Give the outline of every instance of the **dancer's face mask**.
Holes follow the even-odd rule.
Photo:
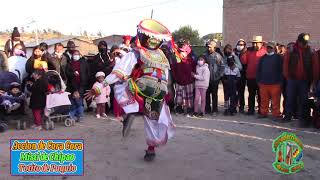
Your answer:
[[[139,39],[142,46],[148,49],[154,50],[159,48],[162,43],[162,41],[158,39],[151,37],[148,36],[142,33],[139,33]]]

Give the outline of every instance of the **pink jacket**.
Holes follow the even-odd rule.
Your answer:
[[[208,65],[206,62],[205,64],[201,66],[197,65],[196,68],[196,75],[193,77],[196,79],[195,82],[195,87],[198,88],[202,88],[207,89],[209,85],[210,76],[210,72],[208,66]]]
[[[96,96],[95,94],[95,100],[97,104],[104,103],[106,103],[107,102],[110,95],[110,91],[111,91],[109,84],[108,86],[106,86],[102,83],[96,82],[93,86],[92,88],[95,92]]]

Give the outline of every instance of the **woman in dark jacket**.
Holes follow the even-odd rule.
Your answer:
[[[79,51],[75,50],[72,55],[72,59],[71,61],[67,63],[66,67],[67,85],[67,91],[71,93],[72,93],[71,100],[72,105],[71,110],[71,117],[76,119],[78,122],[83,116],[83,109],[84,111],[83,102],[83,96],[85,92],[85,90],[90,89],[89,85],[90,85],[89,81],[90,75],[89,67],[87,62],[86,59],[81,57]]]
[[[31,88],[30,107],[32,110],[32,111],[34,118],[34,123],[35,125],[33,127],[39,130],[41,130],[42,118],[43,111],[46,105],[46,97],[48,84],[46,80],[44,71],[42,70],[37,70],[32,73],[32,76],[35,81],[32,86]]]
[[[41,56],[43,55],[43,51],[41,50],[40,46],[35,46],[37,47],[34,47],[32,56],[27,60],[26,67],[26,72],[31,76],[32,73],[36,70],[48,70],[48,60],[44,57],[46,56]]]
[[[101,71],[105,73],[106,76],[110,74],[112,70],[114,64],[112,64],[110,56],[107,50],[108,50],[107,43],[104,41],[100,41],[98,45],[99,54],[98,52],[98,54],[94,56],[94,59],[92,63],[92,67],[91,71],[93,80],[95,83],[95,78],[94,78],[96,73]]]

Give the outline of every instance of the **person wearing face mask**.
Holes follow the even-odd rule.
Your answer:
[[[247,49],[245,40],[241,39],[239,39],[237,43],[236,47],[234,50],[235,55],[240,59],[242,65],[242,69],[240,72],[241,76],[237,84],[237,96],[239,107],[239,113],[244,113],[245,101],[245,95],[246,77],[246,71],[247,67],[246,65],[242,63],[242,57],[246,55]]]
[[[103,40],[98,43],[98,54],[96,54],[92,60],[88,62],[90,69],[91,74],[90,79],[90,86],[92,87],[96,80],[95,78],[95,74],[99,72],[104,72],[106,76],[110,74],[114,65],[111,61],[110,55],[108,51],[108,45],[105,40],[104,42]],[[106,110],[107,114],[108,112],[112,107],[110,107],[106,106]],[[91,111],[91,110],[90,106],[87,110],[87,111]],[[110,95],[113,95],[113,91],[112,94]]]
[[[95,55],[93,60],[91,64],[92,64],[91,68],[92,78],[93,82],[95,82],[95,79],[94,78],[96,73],[99,72],[104,72],[106,76],[110,74],[112,70],[113,66],[110,60],[110,56],[108,52],[108,46],[106,42],[105,41],[101,41],[98,43],[98,47],[99,53]]]
[[[309,93],[312,92],[315,82],[315,81],[319,79],[319,63],[313,54],[311,47],[308,45],[310,37],[310,35],[306,33],[301,33],[298,37],[296,42],[293,47],[292,51],[287,53],[284,58],[284,65],[283,67],[284,75],[287,80],[287,84],[286,95],[287,95],[286,102],[286,109],[285,116],[282,122],[290,122],[293,114],[293,107],[295,107],[296,97],[299,97],[298,109],[299,127],[307,127],[310,123],[307,118],[307,114],[306,103],[307,102]]]
[[[206,92],[209,85],[210,73],[208,66],[208,65],[206,62],[206,57],[203,55],[198,58],[196,69],[196,73],[192,73],[192,74],[195,79],[195,91],[194,108],[194,112],[193,116],[199,117],[203,117],[205,113],[206,99]],[[199,109],[199,100],[201,100],[200,103],[200,112]]]
[[[21,44],[16,44],[14,47],[14,55],[8,58],[7,61],[8,71],[15,73],[19,78],[23,79],[28,75],[25,69],[25,64],[26,66],[27,59],[25,55],[24,51],[22,51],[22,47],[23,48]],[[18,69],[19,73],[17,71]]]
[[[240,72],[242,69],[242,65],[238,56],[234,53],[231,45],[229,44],[227,44],[224,48],[224,53],[223,62],[225,65],[228,65],[228,57],[230,60],[230,56],[233,57],[235,66],[237,67]],[[228,96],[225,95],[224,98],[224,110],[227,111],[228,111],[229,107],[229,101]],[[223,85],[224,94],[228,93],[227,92],[227,84],[225,82],[227,81],[222,81]],[[232,113],[236,113],[236,110],[232,112]],[[228,66],[224,66],[226,67]]]
[[[281,87],[282,82],[283,78],[283,60],[281,56],[275,52],[275,43],[270,41],[267,45],[267,53],[263,56],[261,58],[258,65],[257,70],[256,79],[259,86],[259,91],[261,100],[260,109],[260,114],[257,118],[267,118],[269,110],[269,105],[270,99],[272,104],[272,116],[276,121],[280,120],[281,116],[280,109]]]
[[[8,40],[5,44],[4,50],[8,58],[9,57],[14,55],[14,47],[16,44],[20,44],[22,47],[21,51],[22,50],[26,55],[26,48],[23,41],[20,38],[20,34],[17,27],[14,27],[11,37],[12,38]]]
[[[248,104],[248,110],[247,115],[254,115],[255,111],[255,101],[257,94],[258,96],[258,112],[260,112],[260,98],[259,89],[258,85],[256,81],[256,75],[257,65],[259,64],[260,58],[266,54],[266,49],[267,48],[263,47],[263,43],[262,36],[254,36],[253,38],[252,45],[252,49],[248,50],[245,56],[243,56],[242,61],[243,64],[247,65],[247,69],[246,73],[248,90],[249,91]]]
[[[232,116],[236,113],[237,99],[237,82],[240,77],[240,70],[236,64],[235,61],[235,56],[229,55],[226,60],[226,65],[224,71],[224,75],[222,79],[224,86],[224,90],[225,106],[224,115],[226,116],[230,115]]]
[[[84,94],[87,89],[91,89],[91,87],[89,87],[90,83],[89,82],[90,72],[87,61],[86,62],[85,58],[81,57],[80,53],[78,50],[74,50],[71,58],[71,62],[68,62],[66,66],[67,87],[66,91],[70,92],[71,94],[71,101],[72,105],[71,109],[71,117],[75,119],[76,119],[77,123],[83,119],[83,113],[84,109],[83,102],[83,98]]]
[[[54,52],[55,53],[51,54],[51,58],[49,60],[49,70],[54,70],[58,72],[63,80],[66,81],[66,77],[65,70],[67,64],[67,60],[66,56],[63,56],[63,51],[64,47],[61,43],[57,43],[54,48]]]

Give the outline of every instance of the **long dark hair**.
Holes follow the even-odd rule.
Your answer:
[[[39,50],[43,51],[40,45],[38,45],[33,48],[32,56],[31,57],[35,59],[35,58],[34,54],[35,50],[39,49]],[[43,61],[47,61],[48,62],[49,57],[46,56],[48,55],[43,54],[40,59]]]

